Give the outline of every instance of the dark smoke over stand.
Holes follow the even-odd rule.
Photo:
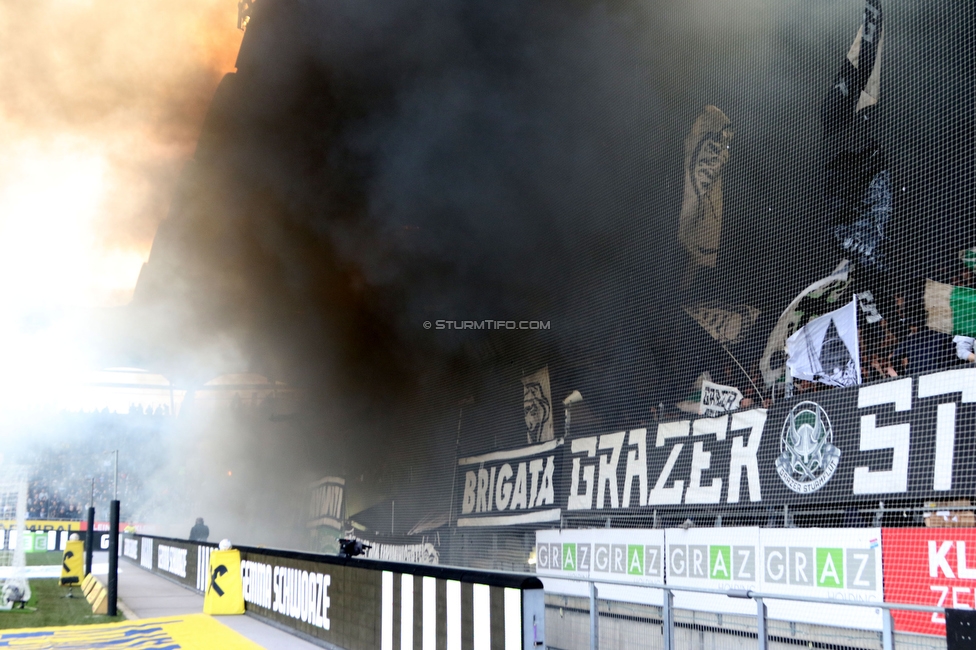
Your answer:
[[[375,507],[363,536],[403,539],[418,522],[456,515],[455,458],[525,444],[521,378],[548,366],[555,437],[564,436],[562,399],[577,389],[585,399],[572,436],[618,431],[681,415],[675,408],[704,370],[720,383],[748,384],[716,341],[681,309],[692,303],[748,304],[762,313],[756,326],[730,348],[752,374],[778,314],[800,290],[836,267],[818,185],[822,164],[819,105],[861,19],[859,2],[648,3],[406,2],[261,0],[254,5],[235,73],[224,78],[138,285],[121,341],[129,360],[195,388],[232,365],[302,389],[302,407],[283,413],[270,401],[239,426],[203,427],[194,438],[213,438],[252,471],[254,491],[297,500],[303,483],[330,473],[346,477],[348,499]],[[896,191],[887,244],[892,294],[943,268],[971,243],[972,143],[971,5],[887,3],[885,69],[877,118]],[[687,258],[677,239],[684,173],[684,137],[706,105],[720,106],[735,133],[723,175],[724,214],[717,266],[699,271],[690,287],[679,287]],[[548,321],[543,331],[425,330],[423,322],[487,320]],[[475,546],[456,545],[446,562],[474,563],[483,538],[454,531]],[[496,566],[522,568],[531,534],[506,542],[512,552]],[[201,474],[224,472],[216,461]]]

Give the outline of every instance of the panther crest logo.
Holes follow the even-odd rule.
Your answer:
[[[794,406],[785,422],[781,436],[781,454],[776,461],[776,470],[783,482],[793,491],[800,494],[808,494],[818,491],[831,479],[839,464],[841,451],[832,444],[832,429],[828,416],[822,407],[812,401],[803,401]]]

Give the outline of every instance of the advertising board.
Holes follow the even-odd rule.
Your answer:
[[[616,582],[631,582],[635,587],[614,584],[598,583],[599,597],[619,601],[658,605],[662,602],[661,591],[636,587],[640,585],[664,584],[664,531],[651,529],[605,529],[595,529],[538,531],[536,535],[536,572],[550,579],[543,581],[548,592],[582,596],[588,595],[588,584],[571,580],[602,578]]]
[[[760,592],[833,599],[839,602],[882,602],[883,596],[881,530],[877,528],[862,529],[760,529]],[[879,608],[825,605],[767,599],[768,616],[775,619],[861,629],[882,630],[882,613]]]
[[[713,589],[758,590],[760,585],[758,570],[759,529],[755,527],[704,529],[669,529],[665,531],[667,584],[674,586],[687,586]],[[751,600],[730,598],[724,595],[680,592],[674,594],[674,606],[678,608],[734,614],[755,614],[755,604]]]
[[[976,528],[886,528],[881,531],[884,547],[884,593],[886,602],[935,606],[959,609],[976,609],[976,558],[972,550],[976,547]],[[938,613],[912,612],[893,610],[896,631],[946,636],[945,617]]]

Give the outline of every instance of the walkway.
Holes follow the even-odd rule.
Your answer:
[[[119,608],[129,618],[146,618],[199,613],[203,611],[203,596],[178,584],[143,569],[129,560],[120,559],[118,582]],[[268,650],[320,650],[321,646],[315,645],[277,628],[267,624],[252,616],[217,616],[215,619]],[[107,572],[107,558],[102,560],[97,552],[94,563],[96,571],[103,566]]]

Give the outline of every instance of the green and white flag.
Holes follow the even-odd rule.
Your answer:
[[[976,270],[976,248],[968,248],[960,252],[959,259],[967,269],[971,271]]]
[[[924,301],[927,314],[927,324],[930,329],[949,334],[976,337],[976,289],[954,286],[926,279]]]

